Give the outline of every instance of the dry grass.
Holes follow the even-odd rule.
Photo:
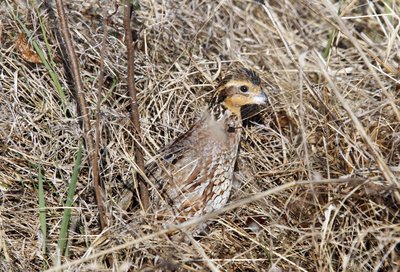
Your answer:
[[[204,109],[216,80],[232,67],[245,66],[256,70],[262,76],[271,104],[261,114],[246,124],[231,203],[293,181],[306,180],[310,183],[274,191],[263,198],[213,217],[207,236],[190,244],[171,241],[164,234],[149,236],[161,229],[146,222],[146,215],[136,210],[126,211],[120,207],[121,196],[136,169],[133,160],[133,138],[128,123],[125,48],[123,42],[122,5],[111,20],[105,65],[106,80],[101,109],[101,177],[105,190],[104,197],[110,228],[100,234],[87,153],[83,157],[69,234],[68,257],[59,257],[56,248],[67,191],[82,134],[71,89],[58,50],[59,45],[51,30],[54,25],[45,8],[34,1],[6,1],[0,3],[0,181],[0,271],[32,271],[74,261],[67,271],[173,271],[399,271],[400,231],[398,192],[400,180],[400,137],[398,64],[400,60],[400,8],[396,1],[342,1],[334,4],[336,11],[332,14],[330,1],[266,1],[265,8],[257,1],[140,1],[135,28],[138,39],[136,45],[136,81],[139,93],[143,139],[147,160],[159,148],[187,129]],[[101,8],[95,1],[65,1],[86,90],[86,97],[94,123],[102,30],[101,22],[104,9],[115,10],[111,1],[102,2]],[[28,63],[22,59],[14,44],[22,29],[16,15],[33,34],[29,41],[36,41],[50,60],[66,95],[64,112],[61,98],[44,66]],[[47,223],[47,241],[42,240],[39,220],[38,165],[43,169]],[[341,182],[317,183],[318,179],[360,177],[363,183]],[[323,65],[320,58],[333,32],[335,40],[327,61]],[[47,248],[46,256],[41,253],[44,241]],[[336,16],[339,5],[341,21]],[[49,40],[46,48],[44,32]],[[344,34],[351,32],[351,39]]]

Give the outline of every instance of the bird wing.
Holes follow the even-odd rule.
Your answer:
[[[203,193],[210,181],[208,178],[213,158],[213,149],[216,149],[215,143],[208,136],[207,131],[200,121],[193,126],[190,130],[183,134],[170,144],[160,150],[157,160],[146,166],[146,174],[154,184],[157,191],[152,193],[160,194],[165,201],[175,208],[181,211],[189,208],[196,212],[201,208],[200,201]]]

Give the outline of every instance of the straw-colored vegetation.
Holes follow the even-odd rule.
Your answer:
[[[75,192],[70,186],[74,171],[78,166],[80,143],[83,137],[71,83],[63,63],[66,57],[60,54],[60,40],[53,34],[58,22],[52,20],[47,7],[39,1],[18,1],[2,0],[0,8],[0,271],[37,271],[66,264],[66,271],[357,271],[398,271],[400,244],[399,196],[400,182],[400,98],[398,66],[400,59],[400,7],[397,1],[388,0],[366,1],[264,1],[236,0],[214,1],[141,0],[135,6],[136,18],[132,23],[135,38],[135,80],[138,92],[142,136],[147,160],[161,147],[183,132],[200,116],[217,82],[228,70],[243,66],[257,71],[261,77],[271,104],[245,123],[234,189],[229,203],[234,205],[240,199],[248,199],[247,203],[210,217],[205,237],[179,242],[162,233],[162,222],[154,222],[134,204],[126,211],[121,198],[132,183],[136,168],[133,157],[134,139],[129,120],[126,78],[127,68],[123,23],[123,5],[119,4],[117,13],[110,17],[105,62],[105,80],[100,109],[100,173],[109,228],[101,233],[87,149],[83,152]],[[65,1],[65,7],[81,70],[90,117],[94,124],[98,94],[97,86],[104,13],[113,14],[116,5],[109,1]],[[73,195],[73,206],[68,230],[66,254],[62,255],[56,246],[64,243],[60,235],[68,191]],[[33,52],[43,55],[48,63],[32,63],[21,51],[20,33],[24,33]],[[255,195],[276,188],[255,202]],[[307,181],[293,185],[292,181]]]

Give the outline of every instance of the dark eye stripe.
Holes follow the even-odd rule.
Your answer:
[[[247,90],[249,90],[247,86],[244,85],[240,87],[241,92],[245,93],[249,91]]]

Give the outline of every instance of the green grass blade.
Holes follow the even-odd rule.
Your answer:
[[[62,256],[65,251],[67,243],[68,235],[68,230],[72,209],[73,200],[75,193],[78,176],[82,158],[83,148],[82,143],[80,143],[79,150],[75,160],[74,168],[72,177],[69,186],[67,195],[67,199],[65,205],[65,209],[62,220],[59,240],[58,241],[58,247]]]
[[[383,0],[385,12],[387,14],[392,14],[393,12],[392,8],[393,6],[393,1],[391,0],[385,0],[384,2]],[[388,18],[391,23],[393,22],[393,15],[388,15]]]
[[[46,58],[44,52],[34,40],[33,40],[31,41],[32,45],[39,56],[43,64],[48,72],[55,87],[59,96],[60,96],[62,109],[65,115],[66,109],[66,96],[56,73],[52,66]],[[21,20],[16,16],[15,18],[23,29],[27,37],[31,37],[31,33],[29,30]],[[47,38],[46,40],[46,45],[47,43]]]
[[[329,55],[333,45],[333,41],[336,34],[336,30],[334,29],[330,32],[327,45],[324,49],[322,55],[325,60],[327,60],[327,59]]]
[[[42,247],[42,255],[46,257],[46,249],[47,243],[46,245],[47,237],[47,232],[46,215],[46,211],[45,196],[43,184],[43,177],[42,172],[41,165],[39,165],[38,170],[38,174],[39,192],[38,190],[39,198],[39,211],[40,227],[41,229],[43,242]],[[43,265],[43,269],[46,269],[46,263],[44,260]]]
[[[333,45],[334,39],[337,33],[337,31],[336,29],[332,29],[330,33],[328,38],[328,42],[322,53],[324,60],[327,60],[329,56]],[[339,5],[338,14],[340,15],[341,10],[342,6],[342,1],[339,1]]]

